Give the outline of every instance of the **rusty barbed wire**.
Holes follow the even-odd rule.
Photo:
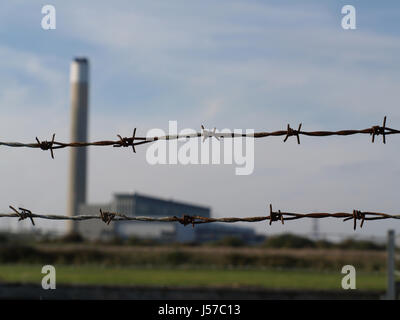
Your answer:
[[[282,225],[287,221],[309,218],[319,219],[324,218],[334,218],[341,219],[345,222],[353,219],[353,229],[356,230],[358,220],[361,220],[360,227],[361,229],[366,221],[371,221],[389,219],[400,219],[400,214],[389,214],[385,213],[354,210],[350,213],[343,212],[329,213],[322,212],[302,213],[285,212],[280,210],[274,211],[270,203],[268,216],[242,217],[241,218],[233,217],[213,218],[194,215],[189,215],[162,217],[130,216],[120,213],[104,211],[100,210],[100,215],[79,215],[75,216],[55,215],[38,214],[34,213],[30,210],[23,208],[19,208],[19,211],[13,207],[9,206],[13,213],[0,213],[0,218],[19,218],[18,221],[29,218],[34,226],[34,218],[54,220],[67,220],[80,221],[96,219],[103,220],[108,226],[110,222],[127,221],[156,222],[177,222],[184,225],[192,225],[193,228],[196,224],[215,223],[256,222],[269,221],[269,226],[274,222],[280,221]]]
[[[160,140],[175,140],[183,138],[190,138],[203,137],[203,142],[208,138],[214,137],[218,140],[221,138],[237,138],[244,137],[263,138],[273,136],[285,136],[283,142],[287,141],[290,136],[295,136],[299,145],[300,143],[300,135],[316,137],[339,136],[346,136],[358,134],[368,134],[372,136],[372,142],[373,144],[377,135],[382,135],[382,140],[385,145],[386,141],[386,135],[395,134],[399,134],[400,130],[387,127],[386,124],[387,117],[385,115],[382,126],[376,125],[369,128],[358,130],[354,129],[334,131],[305,131],[301,130],[302,124],[299,125],[297,130],[293,129],[288,123],[286,130],[282,130],[271,132],[239,133],[228,133],[216,132],[216,128],[212,131],[206,130],[203,125],[201,127],[202,131],[190,134],[182,134],[151,137],[136,136],[136,127],[131,137],[123,137],[117,133],[118,140],[107,140],[92,142],[72,142],[68,143],[56,141],[54,133],[50,141],[41,141],[36,136],[36,143],[6,142],[0,141],[0,146],[15,147],[38,148],[45,151],[50,150],[51,157],[54,159],[54,150],[70,147],[108,146],[119,147],[132,147],[133,152],[136,153],[136,146],[154,142]]]

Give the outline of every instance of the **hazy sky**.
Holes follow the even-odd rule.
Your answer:
[[[178,129],[207,127],[269,130],[284,129],[289,122],[294,128],[302,121],[304,130],[332,130],[368,127],[381,124],[384,115],[388,115],[388,126],[400,128],[400,32],[399,5],[397,1],[302,1],[206,1],[51,1],[56,9],[56,30],[45,31],[41,27],[43,1],[1,1],[0,11],[0,140],[33,142],[35,138],[50,139],[52,133],[57,133],[57,140],[69,141],[69,66],[73,57],[84,55],[90,59],[90,140],[114,139],[117,133],[127,137],[135,126],[142,136],[151,128],[168,129],[168,120],[178,120]],[[245,216],[266,214],[270,201],[276,209],[290,211],[349,211],[355,209],[399,213],[400,137],[389,135],[387,144],[371,144],[369,136],[322,138],[303,137],[300,147],[292,138],[285,145],[280,137],[255,141],[256,157],[254,174],[247,176],[235,176],[234,165],[148,165],[145,158],[146,147],[140,147],[135,155],[129,149],[89,148],[89,202],[109,202],[114,192],[137,192],[212,206],[214,216]],[[58,150],[54,161],[48,153],[37,150],[0,147],[0,212],[9,212],[8,205],[24,206],[36,212],[65,214],[69,150]],[[312,225],[310,220],[269,227],[264,223],[253,224],[259,232],[267,234],[284,231],[308,233]],[[344,30],[341,26],[341,7],[346,4],[353,4],[357,11],[357,30]],[[400,222],[367,222],[360,234],[383,236],[388,228],[400,229]],[[321,232],[353,233],[352,223],[326,219],[320,222]],[[37,225],[63,229],[63,223],[38,221]],[[0,226],[16,225],[15,221],[1,219]],[[19,225],[28,226],[30,221],[22,221]]]

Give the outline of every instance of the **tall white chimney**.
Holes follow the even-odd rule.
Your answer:
[[[70,69],[71,101],[71,142],[88,142],[88,110],[89,106],[88,102],[89,98],[89,61],[85,58],[76,58],[72,61]],[[67,212],[70,217],[78,214],[78,205],[86,202],[87,163],[87,147],[79,147],[77,148],[70,148],[70,166],[69,179]],[[78,232],[77,223],[73,221],[68,221],[67,232],[70,234]]]

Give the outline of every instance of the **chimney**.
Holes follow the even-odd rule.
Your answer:
[[[71,62],[70,73],[71,107],[71,142],[87,142],[88,130],[88,106],[89,88],[89,61],[85,58],[76,58]],[[87,148],[84,147],[70,148],[70,159],[68,197],[67,212],[70,217],[78,214],[78,205],[86,202],[87,160]],[[78,232],[76,221],[68,221],[67,233],[72,234]]]

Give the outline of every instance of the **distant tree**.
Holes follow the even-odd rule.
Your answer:
[[[325,249],[329,249],[334,248],[335,245],[330,241],[326,240],[319,240],[315,241],[315,246],[316,248]]]
[[[337,248],[343,249],[364,250],[385,250],[386,246],[382,244],[378,244],[372,241],[362,240],[346,239],[337,244]]]
[[[245,241],[237,237],[233,236],[227,236],[221,239],[213,242],[211,244],[215,246],[221,246],[236,247],[240,247],[246,245]]]
[[[78,233],[69,233],[71,234],[67,234],[59,238],[60,243],[61,242],[70,243],[80,243],[84,242],[84,238]]]
[[[305,237],[300,236],[288,233],[280,235],[274,236],[267,238],[264,244],[264,247],[271,248],[315,248],[316,246],[315,242]]]

